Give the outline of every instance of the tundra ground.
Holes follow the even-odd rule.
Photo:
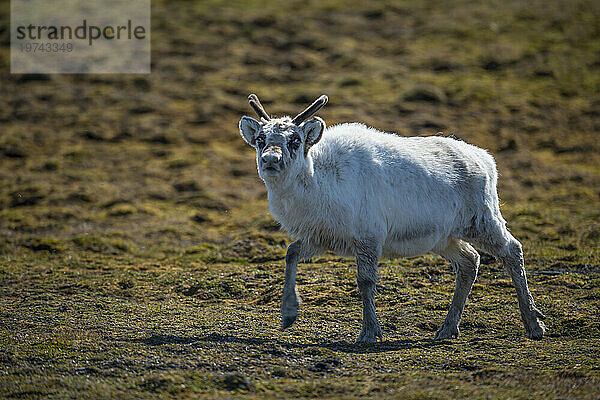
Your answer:
[[[0,398],[220,398],[234,395],[251,398],[325,397],[340,398],[598,398],[600,389],[600,8],[597,1],[418,1],[344,2],[335,0],[287,2],[153,1],[151,75],[9,75],[9,29],[0,31]],[[294,114],[323,92],[331,101],[319,114],[329,124],[358,121],[403,135],[451,134],[488,150],[497,158],[502,211],[514,235],[523,243],[530,288],[539,307],[547,316],[548,335],[540,342],[525,339],[512,283],[503,268],[487,257],[466,306],[459,340],[432,341],[449,305],[454,285],[450,267],[437,256],[382,261],[376,302],[385,342],[354,347],[360,328],[361,311],[353,260],[329,255],[299,266],[298,287],[304,301],[300,316],[290,330],[279,331],[279,306],[285,249],[290,240],[269,215],[264,186],[256,174],[254,153],[241,139],[236,126],[242,114],[252,114],[245,97],[256,91],[271,114]],[[1,2],[0,20],[8,27],[9,2]]]

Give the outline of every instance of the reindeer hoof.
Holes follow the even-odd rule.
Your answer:
[[[445,324],[443,324],[438,330],[434,336],[434,340],[452,339],[460,337],[459,336],[459,331],[458,327],[449,326]]]
[[[298,315],[293,315],[289,316],[286,316],[282,317],[282,325],[281,329],[284,330],[291,326],[295,321],[297,316]]]
[[[529,326],[526,326],[526,334],[529,339],[536,340],[541,340],[543,337],[546,331],[546,327],[544,323],[539,319],[535,319],[537,320]]]
[[[355,342],[356,345],[370,343],[376,343],[379,339],[379,341],[383,341],[383,337],[381,329],[378,325],[374,329],[368,330],[363,329]]]

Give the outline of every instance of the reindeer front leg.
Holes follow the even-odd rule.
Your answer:
[[[285,279],[283,291],[281,308],[282,314],[282,329],[285,329],[292,325],[298,314],[299,308],[302,300],[297,291],[296,286],[296,281],[297,267],[304,245],[301,240],[296,240],[290,244],[287,250],[285,261],[286,261],[285,272]]]
[[[378,279],[378,260],[381,254],[381,245],[375,240],[365,240],[356,243],[357,281],[359,290],[363,303],[363,314],[362,329],[356,343],[372,343],[378,340],[383,340],[382,333],[376,314],[374,298],[375,290]]]

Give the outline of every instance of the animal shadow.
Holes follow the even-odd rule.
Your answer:
[[[277,339],[246,337],[238,336],[231,334],[211,333],[204,336],[192,336],[188,337],[184,336],[156,334],[143,338],[132,339],[129,341],[145,344],[149,346],[159,346],[171,344],[186,344],[202,347],[202,344],[211,343],[235,343],[253,346],[261,346],[266,345],[277,346],[287,349],[299,349],[320,348],[347,353],[361,354],[380,353],[416,349],[425,349],[446,344],[447,341],[438,341],[431,339],[407,339],[387,341],[365,344],[357,344],[345,341],[328,342],[324,341],[313,343],[302,343]]]

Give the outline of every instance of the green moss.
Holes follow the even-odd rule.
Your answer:
[[[118,217],[121,216],[125,216],[133,214],[137,212],[137,209],[133,206],[129,204],[117,204],[115,205],[110,207],[108,211],[109,216],[114,216]]]
[[[40,356],[46,358],[64,358],[72,355],[72,344],[59,340],[54,339],[50,339],[40,342],[36,343],[31,346],[31,352],[35,355]]]
[[[62,240],[51,238],[40,238],[35,237],[26,239],[22,242],[22,246],[30,249],[34,251],[46,251],[52,253],[56,253],[64,251],[66,248],[66,243]]]
[[[72,242],[77,246],[84,250],[101,253],[106,252],[113,253],[118,251],[127,252],[134,252],[136,248],[131,242],[123,239],[117,238],[104,237],[104,238],[92,236],[77,236],[72,239]]]
[[[215,244],[209,243],[203,243],[198,245],[185,249],[186,254],[193,255],[194,258],[202,261],[206,263],[225,263],[235,261],[235,258],[227,254],[226,250],[221,246]]]

